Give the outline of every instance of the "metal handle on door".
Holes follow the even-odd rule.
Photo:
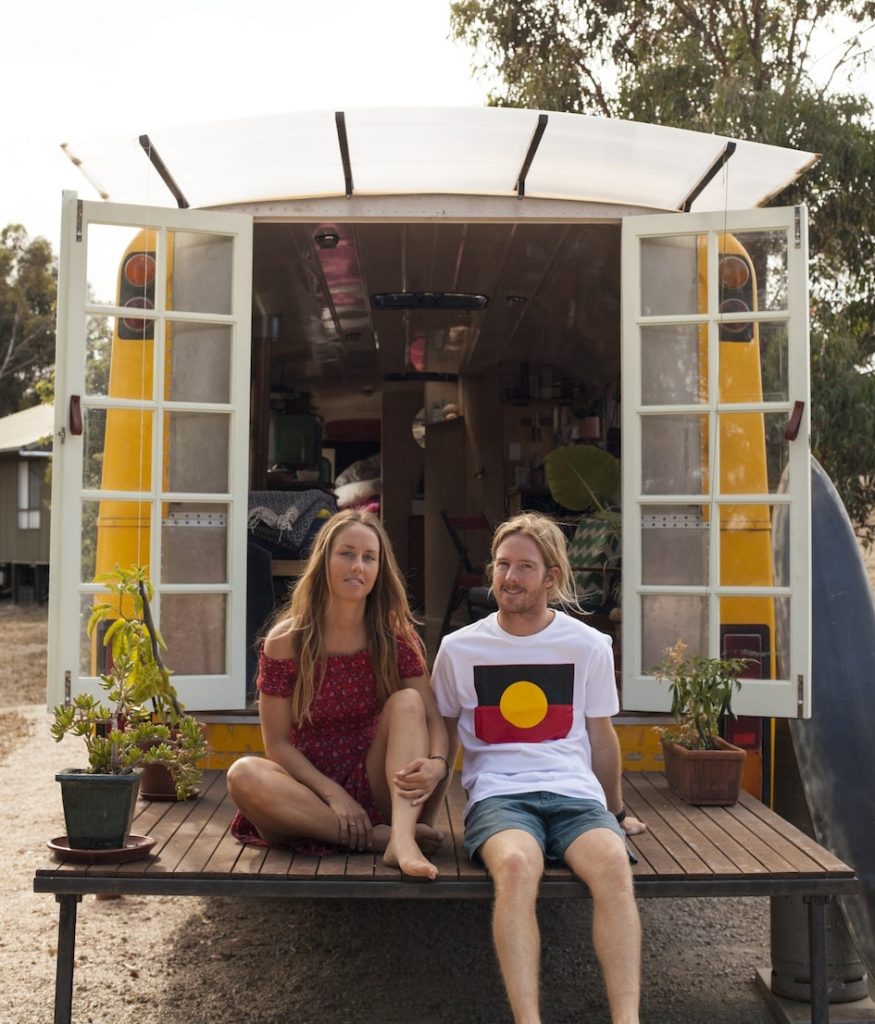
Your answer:
[[[83,427],[82,415],[79,395],[71,395],[69,407],[69,423],[71,435],[79,436],[82,435]]]
[[[785,427],[784,436],[787,441],[795,441],[797,438],[803,415],[805,403],[801,401],[795,401],[794,407]]]

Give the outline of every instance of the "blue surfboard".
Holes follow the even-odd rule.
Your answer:
[[[860,894],[841,898],[841,907],[854,945],[871,976],[875,975],[875,607],[860,548],[842,501],[822,467],[812,457],[812,718],[789,721],[803,791],[817,840],[854,868],[861,880]]]

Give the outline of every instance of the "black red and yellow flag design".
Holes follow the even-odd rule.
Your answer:
[[[474,710],[475,734],[480,740],[488,744],[529,742],[539,742],[564,738],[570,732],[573,716],[573,697],[574,669],[573,664],[474,666],[474,681],[478,704]]]

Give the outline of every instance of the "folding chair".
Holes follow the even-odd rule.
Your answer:
[[[488,583],[485,567],[482,563],[472,562],[465,542],[460,534],[468,535],[470,532],[485,531],[487,538],[491,537],[492,527],[485,515],[481,513],[473,515],[453,515],[441,509],[441,515],[444,521],[458,556],[451,589],[439,636],[443,637],[449,630],[453,614],[467,596],[470,602],[469,594],[472,589],[486,587]]]

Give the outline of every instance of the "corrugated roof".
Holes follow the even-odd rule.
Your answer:
[[[188,205],[201,208],[327,196],[416,194],[518,195],[523,167],[525,196],[639,206],[660,210],[679,210],[731,148],[733,155],[690,203],[695,212],[762,206],[817,161],[816,154],[668,127],[581,115],[506,108],[436,109],[403,108],[292,113],[149,131],[145,136],[65,143],[63,148],[104,200],[158,206]],[[163,179],[146,150],[167,169]]]
[[[0,419],[0,453],[24,449],[35,444],[43,439],[52,437],[54,429],[54,405],[41,404]]]

